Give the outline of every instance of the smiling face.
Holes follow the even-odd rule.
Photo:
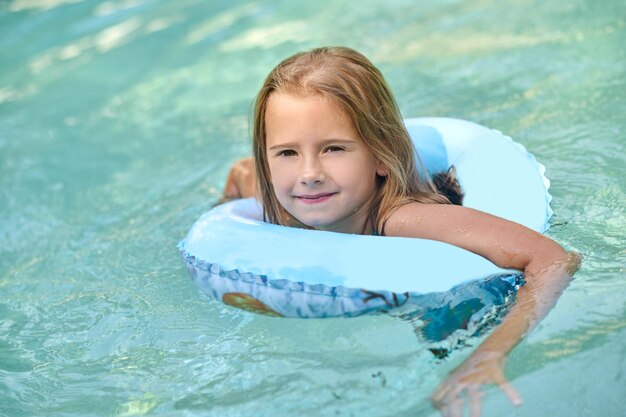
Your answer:
[[[385,175],[385,169],[375,158],[359,136],[347,114],[338,106],[322,96],[314,95],[303,97],[274,92],[269,98],[265,115],[266,150],[271,180],[276,197],[285,210],[302,223],[316,229],[359,234],[368,234],[373,231],[369,220],[370,207],[377,190],[377,175]]]

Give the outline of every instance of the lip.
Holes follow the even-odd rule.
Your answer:
[[[305,204],[318,204],[326,201],[336,194],[337,193],[319,193],[321,194],[307,195],[298,195],[296,196],[297,200],[302,202]]]

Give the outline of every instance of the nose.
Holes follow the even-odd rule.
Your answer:
[[[314,185],[323,183],[326,179],[326,177],[323,166],[320,160],[316,157],[309,157],[303,159],[300,175],[300,183],[307,185]]]

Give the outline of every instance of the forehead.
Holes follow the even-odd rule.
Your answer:
[[[315,92],[309,93],[300,91],[292,92],[285,92],[275,91],[269,95],[266,107],[266,118],[269,111],[284,111],[293,108],[299,110],[308,110],[304,108],[309,105],[317,109],[329,111],[337,115],[337,118],[347,116],[345,110],[330,97]]]
[[[306,95],[296,95],[274,92],[268,98],[265,114],[265,132],[268,141],[279,139],[309,138],[337,135],[354,139],[359,138],[352,121],[346,111],[334,101],[324,96],[318,94]]]

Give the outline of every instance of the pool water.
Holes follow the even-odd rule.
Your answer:
[[[196,218],[216,201],[231,163],[250,152],[248,120],[253,97],[269,69],[293,52],[321,45],[347,45],[366,53],[387,77],[405,117],[448,116],[470,120],[499,129],[519,141],[547,167],[555,214],[548,235],[584,256],[582,268],[549,316],[511,353],[506,375],[526,401],[515,409],[497,388],[486,389],[483,416],[626,416],[626,282],[625,278],[626,6],[623,0],[548,2],[536,0],[407,2],[403,1],[230,2],[119,0],[7,0],[0,2],[0,416],[425,416],[437,415],[428,400],[436,385],[472,351],[469,346],[438,362],[416,337],[408,323],[386,316],[317,320],[286,320],[253,315],[209,300],[190,281],[175,246]]]

